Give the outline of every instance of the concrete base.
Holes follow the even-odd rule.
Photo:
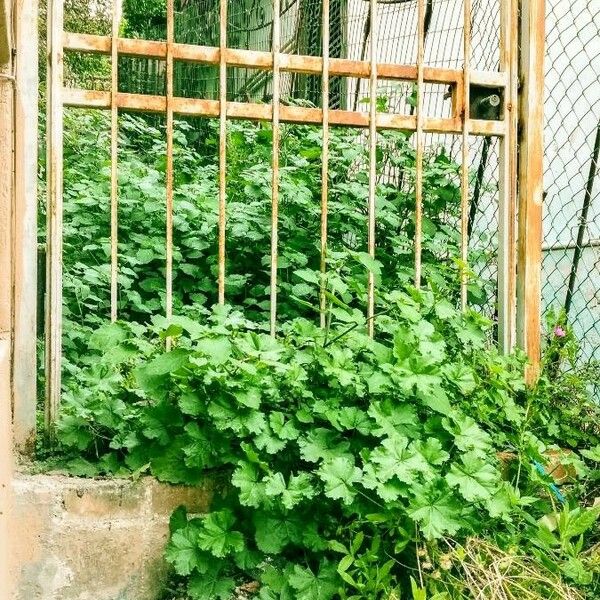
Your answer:
[[[17,475],[14,481],[14,507],[11,524],[12,568],[16,582],[15,600],[157,600],[169,571],[162,555],[168,538],[169,518],[173,510],[183,503],[193,513],[206,513],[212,498],[213,486],[208,483],[195,489],[161,484],[147,477],[135,482],[127,480],[93,480],[67,477],[60,475]]]

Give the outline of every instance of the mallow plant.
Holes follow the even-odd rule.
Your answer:
[[[431,292],[407,288],[379,295],[374,340],[367,335],[364,318],[348,305],[346,319],[331,318],[327,329],[320,328],[313,319],[298,318],[283,324],[276,339],[231,307],[218,307],[208,314],[154,319],[148,327],[121,322],[101,327],[89,339],[88,366],[76,374],[65,396],[57,437],[72,469],[85,473],[151,473],[166,482],[195,484],[210,476],[222,486],[207,516],[187,515],[182,508],[173,515],[167,559],[186,581],[191,599],[229,598],[237,582],[256,582],[261,599],[401,598],[418,568],[417,546],[450,537],[463,538],[506,526],[523,503],[518,490],[503,478],[497,453],[505,443],[489,433],[504,422],[507,437],[525,417],[521,356],[502,357],[488,344],[490,323],[474,311],[461,312]]]

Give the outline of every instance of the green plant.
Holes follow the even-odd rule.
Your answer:
[[[65,147],[65,209],[64,404],[57,430],[60,458],[74,473],[136,476],[148,472],[167,482],[195,484],[209,472],[226,485],[205,517],[175,512],[167,555],[193,599],[227,598],[237,584],[258,585],[261,600],[381,599],[448,600],[478,593],[490,582],[507,597],[515,597],[520,569],[534,582],[530,599],[562,594],[564,578],[595,593],[597,524],[591,506],[599,477],[600,445],[593,422],[598,410],[589,401],[582,377],[573,379],[560,365],[576,356],[576,343],[568,329],[550,336],[542,382],[533,391],[524,388],[522,355],[501,356],[491,345],[492,324],[474,310],[456,311],[458,236],[453,224],[459,209],[458,167],[442,151],[430,151],[425,164],[424,292],[411,288],[415,157],[408,136],[401,132],[382,133],[379,149],[377,261],[367,254],[365,151],[356,132],[344,129],[332,131],[327,274],[320,274],[320,135],[316,127],[283,127],[280,227],[279,299],[280,330],[276,339],[267,335],[269,276],[271,126],[232,122],[228,132],[227,307],[215,307],[217,221],[217,133],[214,122],[177,122],[175,161],[175,313],[171,322],[159,316],[164,310],[164,137],[162,129],[132,116],[121,117],[119,164],[119,323],[109,324],[109,217],[108,120],[100,113],[67,111]],[[542,466],[553,447],[577,449],[568,459],[577,474],[560,488]],[[470,556],[459,578],[455,567],[445,579],[434,565],[449,537],[455,555]],[[377,278],[376,339],[366,336],[365,309],[368,271]],[[469,288],[470,304],[486,303],[488,289],[473,275]],[[317,327],[320,289],[326,289],[326,327]],[[497,564],[517,554],[504,578],[494,579]],[[588,525],[573,536],[574,522]]]
[[[67,394],[58,431],[64,450],[73,452],[72,467],[87,470],[151,472],[165,481],[195,483],[209,470],[219,470],[232,487],[207,516],[188,518],[178,512],[167,554],[179,574],[189,576],[189,594],[196,599],[227,597],[237,580],[261,580],[261,598],[289,597],[301,600],[341,597],[373,599],[403,593],[410,587],[403,564],[417,569],[415,546],[421,539],[434,540],[449,535],[479,533],[502,524],[519,504],[519,497],[501,477],[494,439],[465,410],[471,403],[495,405],[497,423],[506,419],[506,408],[496,406],[496,390],[501,387],[514,402],[508,409],[512,419],[522,418],[520,365],[509,358],[503,365],[514,374],[489,386],[490,375],[503,359],[487,345],[488,324],[475,312],[458,313],[447,300],[436,300],[432,292],[391,292],[380,296],[376,341],[365,335],[365,321],[347,304],[346,321],[332,317],[328,331],[299,318],[284,325],[279,339],[273,339],[232,309],[217,309],[204,324],[188,318],[155,319],[149,333],[159,332],[158,340],[132,324],[105,325],[92,336],[88,353],[90,367],[81,373]],[[175,340],[175,348],[165,353],[162,342],[167,336]]]
[[[461,544],[450,544],[443,555],[442,568],[429,577],[429,585],[438,591],[440,600],[451,599],[496,600],[581,600],[585,597],[580,591],[564,583],[554,569],[548,571],[543,564],[516,547],[506,550],[502,549],[492,542],[476,538],[470,538]]]
[[[570,507],[565,505],[563,508],[546,516],[539,525],[536,536],[532,540],[535,547],[535,554],[539,560],[548,570],[555,571],[560,570],[566,578],[577,584],[588,586],[593,583],[600,570],[600,559],[596,551],[590,552],[584,552],[584,548],[589,547],[585,542],[585,535],[589,536],[594,530],[600,514],[600,507],[584,508],[580,506]]]
[[[534,409],[532,426],[540,436],[563,448],[580,449],[598,445],[600,441],[600,432],[598,425],[600,418],[600,408],[592,392],[600,374],[600,364],[594,361],[588,362],[582,360],[580,344],[571,328],[566,322],[564,316],[550,311],[546,318],[546,337],[542,364],[543,370],[532,405]]]
[[[64,333],[65,381],[86,359],[86,341],[94,329],[109,319],[110,210],[109,119],[103,112],[71,109],[65,112],[64,175]],[[165,309],[165,143],[163,126],[153,126],[139,117],[124,114],[119,120],[119,315],[122,320],[144,323]],[[265,320],[269,307],[271,125],[231,122],[228,131],[227,301],[244,309],[245,315],[258,323]],[[203,315],[216,300],[217,256],[217,125],[210,120],[177,121],[175,135],[174,261],[174,308],[176,315],[192,309]],[[279,283],[279,314],[282,320],[305,316],[316,319],[318,289],[301,275],[319,269],[321,137],[318,128],[291,124],[282,130]],[[363,309],[367,254],[366,201],[367,196],[366,151],[356,130],[332,129],[330,150],[329,253],[332,268],[341,276],[358,309]],[[383,132],[380,137],[379,158],[377,256],[380,266],[378,289],[385,291],[413,280],[413,220],[415,155],[407,133]],[[459,240],[455,225],[460,203],[458,167],[441,149],[428,152],[424,169],[425,200],[423,258],[425,280],[450,299],[457,298],[457,257]],[[485,303],[487,294],[481,282],[472,277],[469,289],[471,304]],[[45,208],[40,211],[42,232]]]

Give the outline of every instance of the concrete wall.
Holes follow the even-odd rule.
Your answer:
[[[214,486],[210,481],[197,488],[161,485],[149,477],[135,482],[127,480],[95,480],[65,477],[60,475],[17,475],[13,483],[14,505],[11,522],[12,568],[16,585],[14,600],[156,600],[168,574],[168,568],[163,558],[163,551],[168,538],[169,517],[176,507],[183,504],[193,513],[206,513],[213,495]],[[0,594],[1,600],[9,600],[8,596]]]

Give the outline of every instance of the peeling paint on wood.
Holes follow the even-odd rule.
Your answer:
[[[521,28],[521,50],[520,65],[522,86],[519,105],[520,117],[519,158],[519,193],[517,291],[517,327],[518,343],[526,352],[530,361],[527,377],[531,384],[539,376],[541,356],[541,259],[542,237],[543,169],[543,124],[544,64],[545,32],[545,0],[520,0]]]

